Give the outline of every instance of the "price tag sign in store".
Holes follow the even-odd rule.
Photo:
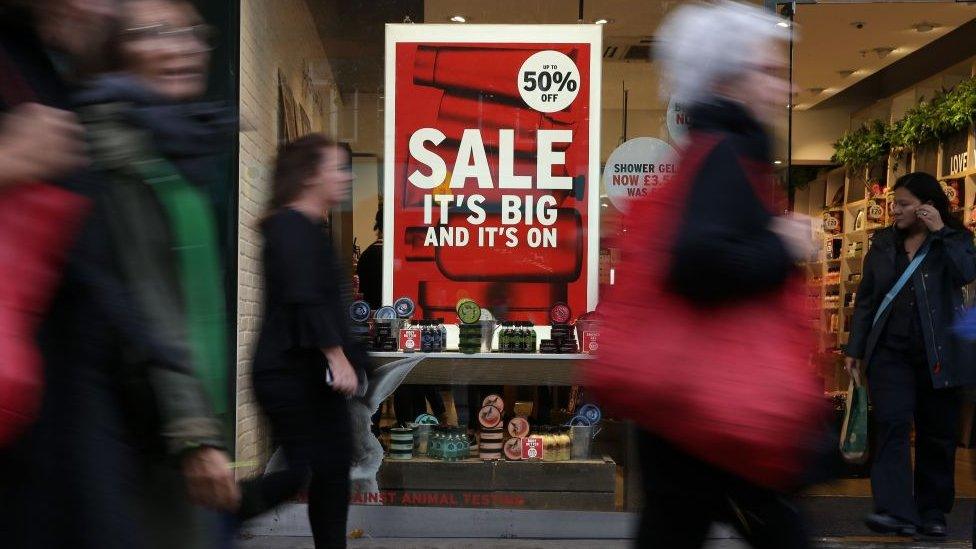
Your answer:
[[[419,329],[409,328],[400,329],[399,336],[399,347],[402,352],[412,352],[420,350],[421,346],[421,332]]]
[[[627,211],[631,200],[643,198],[656,189],[668,183],[676,173],[676,155],[673,147],[660,139],[648,137],[641,137],[626,141],[612,152],[605,167],[603,180],[606,194],[615,208],[623,212]]]

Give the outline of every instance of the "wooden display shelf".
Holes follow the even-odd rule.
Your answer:
[[[378,352],[370,354],[378,365],[421,354],[423,358],[402,383],[408,384],[461,385],[513,385],[530,386],[539,385],[568,386],[581,384],[575,365],[577,361],[594,359],[592,355],[584,354],[495,353],[464,354],[456,352],[426,353]]]
[[[476,459],[448,462],[426,458],[416,458],[412,460],[384,460],[377,477],[381,492],[393,492],[399,496],[392,498],[394,504],[419,504],[411,502],[419,499],[421,505],[426,498],[431,506],[492,507],[602,511],[615,511],[617,483],[617,464],[609,456],[599,459],[552,462],[505,461],[483,461]]]

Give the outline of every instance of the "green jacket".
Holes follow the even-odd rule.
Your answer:
[[[91,153],[98,168],[105,174],[107,185],[99,200],[111,219],[110,233],[120,273],[154,337],[189,367],[188,371],[200,371],[187,328],[187,311],[179,268],[179,259],[170,219],[157,193],[147,181],[141,166],[157,158],[149,133],[131,124],[122,114],[127,106],[118,102],[83,107],[80,114],[88,131]],[[225,447],[223,428],[214,411],[212,399],[200,377],[154,366],[155,359],[147,353],[126,348],[120,382],[139,435],[148,447],[159,447],[175,457],[186,450],[202,446]]]

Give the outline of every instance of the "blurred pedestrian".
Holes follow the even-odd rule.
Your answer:
[[[245,521],[294,497],[310,474],[308,513],[316,548],[345,547],[351,453],[351,424],[346,398],[364,390],[364,372],[369,360],[362,348],[352,342],[347,325],[348,298],[344,280],[348,280],[323,225],[328,211],[348,198],[352,178],[347,151],[322,134],[310,134],[284,146],[279,154],[273,176],[270,208],[262,224],[264,236],[265,311],[263,325],[254,358],[252,382],[258,402],[270,421],[273,439],[283,450],[288,469],[246,481],[242,487],[242,502],[239,517]]]
[[[229,148],[236,126],[234,117],[217,106],[198,102],[206,88],[211,33],[191,3],[183,0],[125,0],[112,50],[113,71],[91,81],[75,100],[87,129],[95,166],[106,184],[98,199],[101,207],[110,214],[107,233],[123,280],[153,336],[175,352],[186,371],[139,368],[135,364],[118,372],[125,414],[136,452],[136,494],[141,531],[147,547],[211,548],[216,544],[219,530],[216,516],[192,504],[227,510],[237,507],[238,491],[226,450],[227,398],[227,340],[224,291],[216,222],[209,196],[220,154]]]
[[[115,322],[124,311],[120,289],[105,272],[107,249],[100,235],[102,217],[93,211],[80,230],[74,230],[62,241],[71,245],[64,268],[54,274],[55,264],[37,253],[58,255],[58,249],[37,245],[37,229],[66,230],[63,218],[35,217],[33,222],[1,235],[4,258],[19,257],[20,265],[3,264],[4,325],[27,311],[11,310],[9,296],[32,296],[44,319],[29,322],[30,333],[21,334],[24,346],[36,347],[42,362],[42,373],[28,371],[35,354],[4,348],[4,370],[19,369],[26,376],[36,376],[37,387],[30,388],[40,401],[21,411],[22,417],[35,420],[11,443],[0,450],[0,541],[7,548],[126,548],[139,547],[126,497],[130,479],[128,453],[109,366],[117,356],[111,341],[122,332],[114,329],[126,323],[134,330],[137,322]],[[54,196],[49,189],[56,188],[90,205],[98,184],[86,170],[81,126],[69,111],[71,90],[78,77],[98,64],[118,7],[113,0],[46,0],[18,2],[0,2],[0,152],[0,182],[7,187],[2,199],[5,208],[13,197]],[[12,391],[7,377],[0,380],[4,407],[25,394]],[[43,261],[46,268],[31,272],[25,268]],[[131,340],[133,349],[145,349]],[[16,276],[5,269],[16,267]]]
[[[671,99],[689,108],[692,123],[689,138],[679,155],[677,176],[632,206],[624,221],[627,231],[616,283],[599,308],[606,321],[598,362],[582,365],[593,393],[611,409],[633,418],[641,427],[639,446],[644,504],[636,546],[675,549],[701,547],[714,521],[732,524],[753,547],[775,549],[808,547],[802,519],[786,495],[801,483],[825,406],[809,362],[814,340],[805,325],[804,286],[795,262],[809,258],[815,249],[809,218],[779,216],[786,209],[773,180],[769,126],[773,125],[790,99],[786,45],[788,25],[773,14],[744,4],[718,2],[681,6],[671,13],[656,35],[656,51]]]
[[[963,309],[963,286],[976,280],[976,252],[972,235],[950,211],[949,200],[938,181],[929,174],[918,172],[902,176],[894,184],[893,225],[875,234],[865,260],[862,279],[858,287],[851,336],[846,349],[846,366],[852,375],[866,375],[876,428],[871,483],[876,511],[865,519],[868,527],[877,532],[913,535],[919,527],[923,534],[940,538],[947,535],[946,515],[954,504],[954,473],[961,386],[976,383],[976,359],[954,342],[949,328]],[[915,431],[914,472],[912,466],[911,439],[913,424]]]

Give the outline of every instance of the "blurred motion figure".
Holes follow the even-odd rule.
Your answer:
[[[815,251],[809,218],[779,216],[786,206],[776,195],[768,130],[791,97],[784,46],[789,32],[775,15],[750,6],[725,1],[681,6],[671,13],[658,32],[656,50],[671,98],[689,109],[692,123],[689,141],[680,154],[677,177],[632,206],[624,222],[630,236],[623,244],[617,282],[599,308],[607,322],[598,362],[582,365],[593,394],[609,407],[633,418],[643,429],[639,437],[644,503],[637,543],[639,547],[676,549],[701,547],[714,521],[731,523],[754,547],[776,549],[808,547],[801,517],[785,495],[800,484],[823,410],[822,393],[808,364],[814,341],[804,325],[803,286],[795,264]]]
[[[219,532],[215,517],[192,504],[232,511],[237,506],[238,490],[226,451],[228,342],[218,233],[209,193],[218,175],[218,159],[229,147],[237,125],[232,113],[216,105],[198,102],[206,89],[211,33],[190,2],[183,0],[125,0],[121,6],[118,31],[112,43],[110,71],[95,79],[76,95],[76,105],[88,132],[94,164],[106,185],[98,197],[99,206],[109,213],[107,234],[120,275],[151,334],[168,348],[184,371],[151,368],[136,362],[117,374],[124,408],[136,455],[135,472],[139,525],[147,547],[213,548]]]

